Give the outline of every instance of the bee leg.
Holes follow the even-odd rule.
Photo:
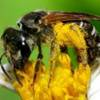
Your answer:
[[[43,57],[41,45],[41,43],[40,38],[37,43],[38,48],[39,52],[37,59],[36,66],[35,64],[36,72],[39,70],[39,67],[41,63],[41,61]]]
[[[12,56],[11,54],[11,59],[13,63],[12,62],[13,68],[14,75],[18,83],[22,86],[22,84],[18,76],[17,75],[16,68],[17,70],[16,65],[16,64],[13,57]]]
[[[14,69],[13,69],[15,77],[18,83],[22,86],[22,84],[20,80],[17,75],[15,66]]]
[[[51,43],[50,54],[50,64],[51,68],[54,68],[56,65],[55,66],[56,62],[56,57],[57,57],[59,53],[59,48],[60,50],[59,46],[55,41],[54,39]]]
[[[83,49],[76,49],[78,56],[78,62],[83,64],[84,66],[88,64],[88,54],[86,49],[82,48]]]
[[[38,54],[37,61],[35,65],[35,74],[33,78],[35,82],[36,76],[38,71],[40,66],[41,66],[41,61],[43,57],[42,52],[41,46],[41,42],[40,39],[38,39],[37,44],[39,52]]]
[[[0,58],[0,62],[1,68],[2,70],[9,80],[11,80],[11,78],[8,74],[4,68],[4,66],[3,66],[1,61],[3,57],[4,55],[5,57],[5,53],[3,53]]]
[[[38,59],[42,59],[43,58],[41,45],[41,41],[39,40],[37,43],[39,52],[38,57]]]

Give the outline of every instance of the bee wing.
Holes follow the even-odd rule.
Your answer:
[[[68,12],[54,12],[50,13],[44,17],[43,18],[44,23],[47,24],[51,24],[56,22],[59,21],[65,22],[70,21],[83,21],[96,20],[100,20],[100,16],[93,15],[84,13]]]

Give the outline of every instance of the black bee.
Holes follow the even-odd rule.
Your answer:
[[[89,47],[87,51],[88,51],[88,59],[90,60],[92,59],[93,61],[95,57],[99,54],[100,50],[100,37],[98,36],[97,35],[95,30],[94,32],[94,28],[93,26],[90,22],[90,20],[100,20],[100,17],[98,16],[91,15],[82,13],[66,12],[52,12],[39,11],[35,12],[31,12],[23,16],[19,22],[18,21],[18,25],[20,28],[21,29],[17,30],[13,28],[9,28],[5,30],[2,36],[2,38],[4,45],[5,50],[4,54],[8,59],[10,63],[14,66],[14,73],[16,69],[23,69],[24,66],[26,61],[28,60],[29,56],[35,45],[39,46],[38,47],[38,51],[39,51],[37,59],[38,59],[36,65],[36,70],[38,70],[39,64],[40,64],[43,57],[41,45],[41,43],[45,43],[49,41],[52,42],[53,42],[55,35],[54,37],[53,29],[53,25],[60,21],[61,22],[65,23],[69,23],[73,22],[76,23],[88,33],[85,38],[87,42],[88,47]],[[62,52],[65,52],[65,47],[60,46],[62,47],[61,48]],[[8,76],[8,75],[1,64],[1,66],[6,75]],[[1,60],[3,56],[1,56],[0,63],[1,61]],[[51,45],[52,46],[54,43],[51,44]],[[98,52],[95,52],[96,51]]]
[[[29,38],[29,37],[34,39],[32,40],[36,42],[39,48],[39,53],[38,58],[42,59],[43,55],[42,56],[41,46],[41,42],[45,42],[48,38],[52,41],[54,38],[52,37],[54,37],[52,25],[53,25],[60,21],[64,23],[71,23],[73,22],[77,24],[89,34],[85,34],[85,39],[87,43],[88,47],[87,52],[88,50],[88,62],[91,62],[91,60],[94,60],[98,54],[99,51],[100,53],[100,44],[98,47],[98,43],[99,45],[100,43],[97,39],[97,37],[99,41],[100,40],[100,36],[97,35],[97,32],[94,26],[92,25],[90,21],[93,20],[100,20],[100,17],[98,16],[91,15],[83,13],[65,12],[49,12],[39,11],[37,12],[31,12],[27,14],[22,17],[18,24],[20,27],[20,29],[26,33],[28,33],[24,35]],[[62,47],[61,45],[61,50],[64,51],[66,47]]]

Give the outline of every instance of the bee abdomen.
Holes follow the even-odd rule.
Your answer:
[[[88,57],[88,62],[91,63],[93,62],[91,61],[94,61],[98,55],[100,58],[100,37],[97,33],[97,30],[96,29],[91,23],[87,22],[79,22],[81,23],[77,23],[81,26],[79,27],[86,31],[87,34],[85,34],[86,36],[85,37],[86,43],[88,47],[87,49]]]

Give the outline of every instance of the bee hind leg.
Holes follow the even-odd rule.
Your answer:
[[[39,40],[38,39],[37,43],[39,54],[38,52],[37,60],[35,66],[35,73],[33,79],[35,80],[37,75],[37,71],[38,72],[40,67],[42,63],[42,58],[43,58],[41,45],[41,41]]]
[[[42,51],[40,38],[37,43],[39,53],[38,54],[37,61],[35,66],[36,70],[36,73],[38,71],[41,64],[41,63],[43,56]]]

